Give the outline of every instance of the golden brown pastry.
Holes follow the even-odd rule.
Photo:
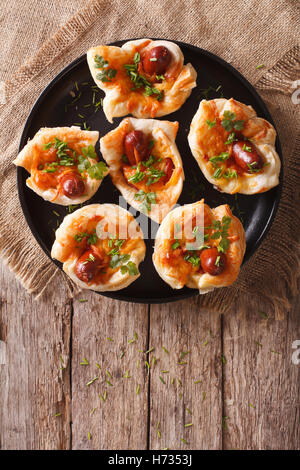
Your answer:
[[[100,148],[104,159],[108,165],[111,177],[114,184],[120,191],[128,203],[134,208],[143,212],[159,223],[175,204],[181,194],[184,177],[181,158],[176,145],[175,140],[178,129],[178,122],[174,122],[146,119],[125,118],[117,128],[111,131],[100,139]]]
[[[232,98],[228,100],[221,98],[208,101],[202,100],[191,124],[188,139],[192,153],[204,175],[210,183],[214,184],[219,191],[229,193],[255,194],[267,191],[278,184],[281,164],[280,159],[275,149],[276,132],[273,126],[267,121],[257,116],[253,108],[237,101]]]
[[[101,292],[118,290],[126,287],[140,276],[138,268],[139,264],[145,257],[145,245],[141,229],[130,213],[117,205],[109,204],[92,204],[81,208],[66,216],[56,232],[56,238],[50,255],[63,263],[63,270],[74,282],[82,288],[90,289]]]
[[[196,86],[196,72],[191,64],[183,65],[184,58],[179,46],[172,42],[163,40],[152,41],[149,38],[126,42],[122,47],[110,46],[102,46],[92,47],[87,53],[87,60],[92,75],[99,88],[105,91],[106,96],[103,101],[104,112],[109,122],[115,117],[119,117],[131,114],[138,118],[152,118],[166,115],[179,109],[189,96],[192,88]]]
[[[94,147],[100,134],[96,131],[81,130],[78,126],[71,127],[41,128],[25,146],[14,161],[15,165],[24,167],[30,173],[30,177],[26,180],[26,185],[47,201],[62,205],[79,204],[85,202],[95,194],[108,171],[104,162],[99,162]]]
[[[216,288],[231,285],[237,278],[246,248],[245,233],[242,225],[238,218],[234,216],[227,204],[211,209],[202,201],[176,208],[167,215],[160,226],[157,233],[153,257],[154,266],[162,279],[175,289],[180,289],[185,286],[199,289],[200,295]]]

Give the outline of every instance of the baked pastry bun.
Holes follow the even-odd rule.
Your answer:
[[[41,128],[25,146],[14,161],[15,165],[24,167],[31,175],[26,181],[27,186],[34,191],[45,200],[62,205],[79,204],[85,202],[95,194],[108,171],[104,162],[98,162],[98,158],[94,148],[99,136],[97,131],[81,130],[78,126],[71,127]]]
[[[138,268],[140,262],[144,259],[146,250],[141,229],[130,213],[117,205],[109,204],[92,204],[81,208],[66,216],[56,232],[56,238],[51,251],[51,256],[63,263],[63,270],[76,284],[83,288],[101,292],[118,290],[126,287],[140,276]]]
[[[246,248],[244,229],[239,219],[233,215],[227,203],[212,209],[202,201],[176,208],[166,216],[159,228],[156,237],[153,258],[154,265],[160,277],[174,289],[180,289],[185,286],[199,289],[199,293],[203,294],[217,288],[231,285],[237,278]]]
[[[166,115],[179,109],[189,96],[196,83],[197,74],[191,64],[184,65],[184,58],[180,48],[173,42],[162,40],[153,41],[149,39],[141,39],[127,42],[122,47],[110,46],[99,46],[90,48],[87,53],[87,60],[92,75],[98,87],[104,91],[106,95],[103,101],[103,109],[108,121],[112,122],[113,118],[131,114],[138,118],[152,118]]]
[[[129,204],[136,209],[146,214],[159,224],[177,201],[182,190],[184,175],[181,158],[176,145],[175,140],[178,129],[178,122],[174,122],[146,119],[125,118],[119,126],[100,139],[100,148],[104,159],[108,165],[112,181]]]
[[[276,130],[267,120],[258,117],[253,108],[237,101],[232,98],[228,100],[221,98],[208,101],[203,99],[191,123],[188,139],[191,150],[204,175],[219,191],[229,193],[255,194],[264,192],[278,185],[281,164],[280,159],[275,149]]]

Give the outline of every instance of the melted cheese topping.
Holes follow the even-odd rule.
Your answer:
[[[166,41],[152,41],[148,39],[127,42],[120,48],[113,46],[99,46],[91,48],[87,54],[88,64],[93,77],[97,85],[106,92],[106,96],[103,102],[103,108],[107,118],[111,123],[113,117],[123,116],[129,113],[137,117],[153,118],[157,116],[162,116],[174,111],[180,107],[191,93],[191,89],[196,85],[196,73],[191,64],[183,67],[183,56],[181,50],[176,44]],[[157,100],[157,94],[146,96],[144,87],[135,89],[135,85],[123,65],[133,65],[135,53],[139,53],[141,57],[145,51],[159,45],[163,45],[168,48],[172,58],[163,80],[156,79],[156,75],[150,76],[145,73],[142,67],[142,62],[138,64],[138,73],[149,81],[152,86],[164,94],[161,100]],[[117,72],[115,76],[109,81],[103,81],[97,77],[98,73],[105,69],[95,67],[96,63],[95,60],[96,54],[108,62],[107,68],[111,68]]]
[[[78,285],[101,291],[106,290],[115,290],[119,284],[121,288],[131,283],[139,275],[122,274],[120,266],[111,267],[110,265],[113,255],[131,255],[125,264],[130,261],[137,265],[144,258],[145,246],[140,228],[129,212],[117,206],[106,204],[102,205],[96,204],[79,209],[66,217],[56,233],[56,240],[52,249],[51,255],[63,263],[64,270]],[[96,274],[90,282],[83,281],[76,276],[76,265],[79,259],[90,250],[101,259],[101,265],[96,269]]]
[[[192,121],[188,139],[191,150],[206,178],[221,191],[233,194],[238,192],[245,194],[253,194],[265,191],[279,184],[280,162],[279,157],[275,150],[275,143],[276,133],[273,127],[268,121],[256,117],[256,113],[251,106],[247,106],[231,98],[230,100],[218,99],[208,101],[202,100]],[[263,168],[252,173],[246,172],[236,163],[232,153],[232,144],[227,143],[229,136],[233,131],[235,134],[235,138],[242,139],[250,140],[264,164]],[[221,123],[227,110],[235,114],[233,121],[243,121],[243,128],[237,131],[233,128],[228,132]],[[213,157],[218,156],[224,152],[229,153],[229,158],[215,165],[209,159]],[[221,174],[214,175],[217,167],[221,168]],[[225,178],[232,170],[234,176]]]
[[[143,202],[136,198],[136,194],[140,189],[146,193],[155,192],[156,203],[151,205],[151,210],[146,214],[159,223],[170,209],[176,203],[181,192],[184,176],[181,158],[175,143],[175,139],[178,128],[178,123],[174,122],[144,119],[125,118],[118,127],[101,138],[100,143],[101,151],[104,159],[109,166],[111,178],[114,183],[128,202],[139,211]],[[128,179],[135,174],[137,170],[124,162],[122,157],[125,154],[124,143],[125,136],[133,130],[143,131],[149,142],[153,139],[154,145],[149,154],[154,156],[156,160],[152,167],[165,171],[167,167],[166,159],[171,159],[174,168],[170,178],[166,183],[164,176],[154,184],[146,185],[147,181],[150,176],[146,175],[141,181],[135,182],[128,182]],[[139,172],[145,172],[148,170],[142,165],[140,165]],[[163,161],[158,162],[159,158]]]
[[[245,250],[245,233],[241,223],[232,213],[228,205],[223,205],[211,210],[203,201],[176,208],[165,217],[157,233],[153,258],[154,265],[160,276],[173,288],[180,289],[185,285],[191,288],[198,288],[200,293],[205,293],[214,288],[231,285],[237,277]],[[217,247],[223,238],[214,236],[218,230],[213,224],[217,220],[221,225],[221,231],[223,224],[222,220],[225,216],[231,220],[227,230],[229,245],[225,252],[226,258],[226,264],[223,272],[214,276],[202,270],[200,260],[195,263],[188,261],[187,256],[199,258],[205,246],[201,249],[202,244],[211,247]],[[195,242],[195,234],[192,230],[197,226],[199,231],[199,245],[195,245],[193,250],[186,244]],[[205,235],[204,240],[200,238]],[[172,248],[176,242],[175,249]]]
[[[59,188],[59,183],[61,178],[63,174],[70,172],[80,174],[78,170],[77,165],[68,166],[58,165],[55,172],[49,172],[43,171],[49,168],[49,164],[57,161],[57,151],[53,146],[49,149],[44,149],[37,145],[34,146],[33,156],[31,164],[30,171],[32,179],[36,186],[42,190],[46,190],[50,188]],[[68,146],[70,149],[76,151],[77,155],[81,149],[78,145]],[[72,155],[71,151],[67,151],[67,155]]]

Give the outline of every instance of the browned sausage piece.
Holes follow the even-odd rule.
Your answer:
[[[165,73],[171,61],[171,54],[167,48],[163,46],[157,46],[153,48],[146,51],[145,52],[142,58],[142,65],[145,72],[150,75],[156,74],[159,75]]]
[[[103,261],[92,249],[88,249],[90,250],[85,251],[78,260],[75,267],[75,273],[78,278],[84,282],[91,282],[95,276],[97,272],[103,265]]]
[[[204,271],[214,276],[221,274],[225,270],[226,266],[226,254],[218,252],[217,247],[212,247],[214,248],[209,248],[202,251],[200,257],[201,266]]]
[[[73,172],[68,172],[64,174],[63,174],[60,180],[60,184],[62,189],[62,191],[67,197],[71,198],[75,198],[81,196],[85,191],[85,184],[80,174]]]
[[[139,130],[134,130],[126,135],[124,141],[125,153],[128,159],[131,166],[138,164],[139,162],[147,159],[149,155],[149,148],[147,140],[143,132]]]
[[[238,141],[234,143],[232,148],[233,156],[237,165],[245,171],[251,173],[255,170],[260,170],[263,166],[263,161],[262,159],[255,149],[254,145],[249,141]]]
[[[166,158],[164,161],[165,166],[164,167],[164,171],[166,175],[165,177],[164,175],[164,184],[166,184],[170,179],[173,173],[175,166],[174,168],[174,164],[171,158]]]

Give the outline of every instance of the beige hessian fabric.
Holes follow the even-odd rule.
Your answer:
[[[17,196],[16,171],[11,162],[16,157],[18,145],[24,123],[32,105],[45,86],[65,66],[93,45],[134,37],[161,37],[180,40],[205,48],[222,57],[243,73],[246,78],[257,87],[266,102],[278,128],[283,150],[284,164],[284,183],[280,208],[269,234],[257,252],[243,268],[238,281],[230,288],[202,296],[199,302],[201,306],[222,312],[228,311],[232,302],[238,299],[243,302],[256,295],[260,296],[262,303],[271,302],[278,316],[288,308],[290,298],[295,292],[299,275],[299,160],[300,140],[297,125],[300,107],[297,103],[296,80],[300,78],[300,55],[297,40],[299,36],[299,11],[295,0],[255,0],[244,2],[229,0],[214,2],[199,0],[153,0],[149,3],[142,0],[93,0],[85,6],[51,37],[53,25],[60,11],[73,13],[74,5],[81,2],[32,2],[43,12],[26,16],[25,22],[19,10],[14,12],[10,23],[13,27],[2,33],[2,44],[15,44],[8,51],[1,49],[1,60],[11,72],[0,97],[7,102],[0,107],[1,132],[0,141],[0,254],[27,290],[38,296],[51,281],[51,288],[65,276],[49,260],[36,243],[24,220]],[[21,44],[39,44],[48,37],[36,54],[22,66],[24,55]],[[264,68],[256,69],[257,64],[264,64]],[[198,83],[201,88],[201,72],[198,77]]]

